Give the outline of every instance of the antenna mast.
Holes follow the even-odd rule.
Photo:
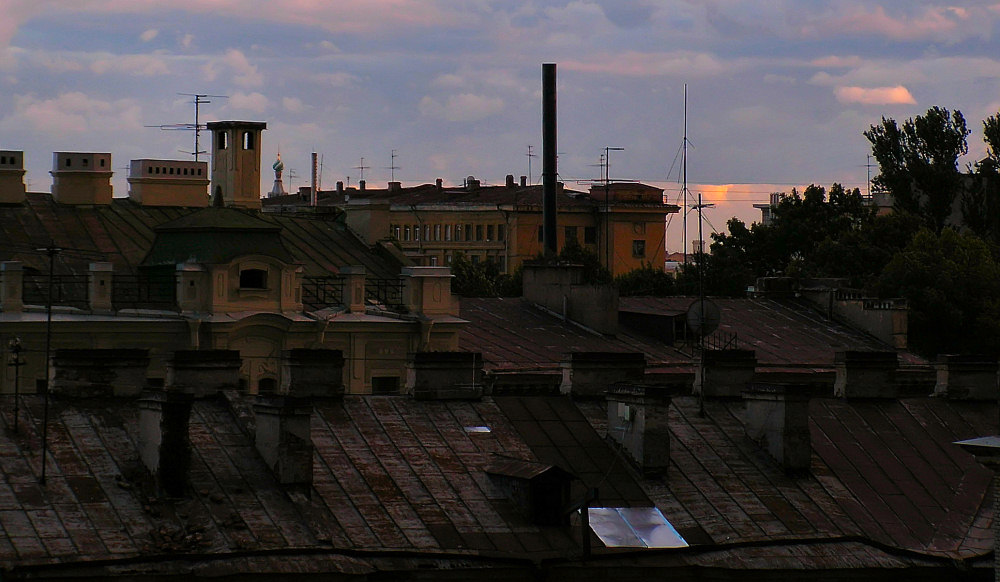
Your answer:
[[[354,169],[360,169],[360,175],[359,180],[364,180],[364,170],[371,168],[364,164],[365,158],[361,156],[359,166],[355,166]],[[348,185],[349,183],[349,176],[348,178]]]
[[[207,98],[228,98],[228,96],[222,95],[178,93],[180,95],[194,97],[195,113],[195,124],[186,123],[155,125],[145,127],[157,127],[162,130],[171,130],[194,131],[194,152],[184,152],[194,155],[195,161],[199,161],[199,155],[207,152],[200,149],[200,132],[207,127],[200,120],[200,105],[213,102]]]
[[[529,144],[527,147],[527,152],[526,156],[528,160],[528,185],[531,185],[533,183],[532,174],[532,158],[538,157],[533,152],[533,146]]]
[[[687,131],[687,83],[684,84],[683,131],[682,160],[682,182],[683,204],[682,208],[683,226],[683,261],[685,265],[688,261],[687,222],[687,202],[688,198],[687,177],[687,148],[688,144]]]
[[[394,171],[401,168],[395,165],[395,160],[397,157],[397,150],[392,148],[391,153],[391,161],[390,166],[386,169],[390,169],[391,173],[391,177],[390,181],[395,182]]]

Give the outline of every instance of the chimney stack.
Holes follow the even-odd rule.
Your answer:
[[[557,131],[556,108],[556,65],[552,63],[542,64],[543,70],[543,85],[542,90],[543,106],[543,233],[544,253],[546,257],[555,257],[558,252],[557,245],[556,203],[557,183]]]
[[[506,186],[507,188],[511,188],[515,187],[515,183],[513,174],[509,174],[507,175],[506,176]]]
[[[520,177],[520,186],[523,188],[527,186],[527,176],[523,175],[521,176]]]
[[[169,497],[183,497],[188,483],[191,460],[191,446],[189,432],[189,421],[194,394],[173,390],[159,390],[146,394],[139,402],[139,451],[142,462],[154,477],[159,491]]]
[[[746,418],[745,432],[747,437],[761,445],[779,463],[788,474],[810,470],[812,452],[809,428],[809,417],[808,413],[811,388],[805,385],[753,384],[743,394]]]

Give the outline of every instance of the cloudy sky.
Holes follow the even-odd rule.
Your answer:
[[[533,147],[532,181],[539,181],[541,158],[541,63],[558,64],[559,175],[570,187],[587,188],[585,181],[601,177],[598,165],[605,147],[625,147],[611,154],[611,177],[659,184],[677,199],[683,129],[683,85],[688,84],[689,183],[718,205],[706,212],[711,225],[721,228],[732,214],[753,218],[751,203],[766,201],[768,192],[797,185],[838,183],[865,188],[869,147],[861,132],[887,115],[901,121],[936,105],[963,110],[972,130],[969,161],[982,154],[981,119],[1000,110],[1000,42],[994,37],[1000,16],[1000,4],[958,0],[952,3],[815,0],[510,0],[0,0],[0,149],[25,150],[30,189],[48,191],[52,151],[109,151],[114,155],[116,196],[124,196],[127,161],[137,158],[185,158],[193,148],[193,135],[146,126],[194,122],[194,107],[186,93],[225,95],[202,107],[202,120],[238,119],[267,121],[263,153],[268,166],[279,149],[295,186],[307,183],[310,151],[322,154],[324,188],[341,179],[356,184],[362,156],[370,185],[387,182],[393,164],[396,179],[408,185],[442,179],[454,185],[470,174],[488,183],[502,183],[506,174],[528,174],[528,147]]]

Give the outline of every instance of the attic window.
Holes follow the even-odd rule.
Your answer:
[[[240,271],[240,289],[267,289],[267,271],[263,269],[245,269]]]
[[[217,149],[224,150],[228,148],[228,134],[224,131],[219,131],[216,135]]]
[[[254,150],[254,134],[248,130],[243,133],[243,150]]]

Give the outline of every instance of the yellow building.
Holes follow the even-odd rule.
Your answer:
[[[290,350],[340,350],[344,358],[342,385],[351,393],[388,393],[404,391],[408,364],[419,352],[457,350],[460,325],[457,300],[450,294],[450,271],[442,267],[403,266],[404,262],[361,241],[331,214],[281,216],[258,211],[261,123],[230,121],[209,124],[215,138],[211,188],[215,195],[210,207],[207,163],[142,159],[130,164],[130,197],[111,197],[111,154],[58,153],[53,157],[53,193],[25,192],[22,151],[0,151],[0,254],[0,339],[5,347],[14,337],[21,340],[24,367],[3,366],[1,392],[32,392],[46,384],[46,351],[58,362],[61,349],[122,352],[121,361],[102,364],[112,374],[139,362],[150,385],[168,384],[176,354],[226,352],[214,366],[236,361],[241,387],[251,393],[276,392],[290,378],[284,367]],[[51,290],[53,310],[49,329],[46,308]],[[231,165],[221,160],[234,150]]]
[[[446,187],[440,182],[405,188],[392,182],[387,189],[351,188],[319,193],[319,206],[337,206],[345,211],[347,224],[369,244],[387,240],[394,242],[416,265],[449,265],[456,253],[461,252],[474,262],[493,261],[506,273],[542,253],[542,186],[527,186],[524,178],[518,183],[510,175],[503,186],[484,186],[472,176],[460,187]],[[662,269],[665,258],[665,227],[667,215],[678,212],[678,206],[664,203],[662,189],[639,183],[612,183],[593,186],[588,192],[572,191],[559,184],[557,192],[557,247],[561,249],[571,240],[596,254],[615,276],[650,264]],[[264,210],[300,210],[306,203],[301,195],[264,199]]]

